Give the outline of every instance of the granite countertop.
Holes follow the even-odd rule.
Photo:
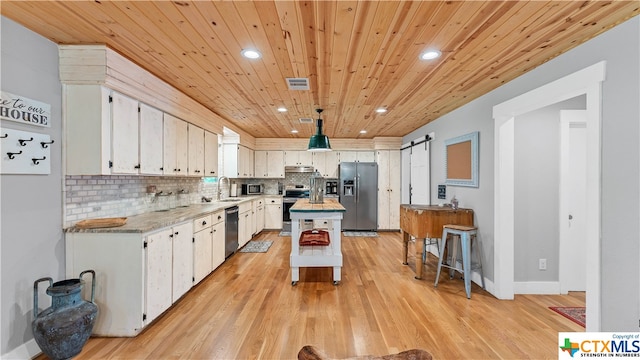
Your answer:
[[[193,220],[199,217],[234,206],[247,201],[251,201],[263,197],[267,198],[276,197],[281,197],[281,195],[257,195],[255,196],[245,196],[234,198],[228,198],[223,201],[214,201],[207,203],[192,204],[187,207],[179,207],[172,209],[160,211],[155,211],[129,216],[125,225],[117,227],[86,229],[81,229],[74,226],[64,229],[68,233],[144,233],[153,231],[180,223],[186,221]]]
[[[290,209],[291,212],[344,212],[347,210],[335,199],[327,199],[325,198],[323,204],[311,204],[309,199],[299,199]]]

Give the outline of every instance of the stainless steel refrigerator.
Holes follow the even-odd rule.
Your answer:
[[[378,171],[377,163],[373,162],[342,162],[339,166],[339,200],[346,210],[342,223],[342,228],[346,230],[377,230],[377,205]]]

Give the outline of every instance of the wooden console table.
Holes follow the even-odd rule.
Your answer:
[[[336,199],[325,199],[323,204],[311,204],[308,199],[299,199],[290,209],[290,215],[292,222],[290,265],[291,269],[292,285],[296,285],[299,279],[299,267],[333,267],[333,282],[336,286],[341,280],[342,255],[341,248],[341,221],[346,210]],[[299,241],[301,230],[301,224],[305,219],[320,220],[328,220],[332,222],[330,229],[330,244],[327,246],[300,246]]]
[[[420,241],[422,244],[422,255],[426,253],[425,238],[442,238],[443,226],[447,224],[473,226],[473,210],[460,208],[455,210],[450,207],[443,206],[403,204],[400,207],[400,224],[403,240],[403,264],[407,266],[408,244],[411,235],[416,238],[416,246]],[[422,279],[422,257],[416,260],[416,279]]]

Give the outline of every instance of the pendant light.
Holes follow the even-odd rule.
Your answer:
[[[318,118],[316,124],[317,129],[316,134],[311,136],[309,142],[308,151],[315,152],[331,151],[331,147],[330,145],[328,136],[322,134],[322,130],[323,122],[320,115],[323,111],[323,109],[315,109],[318,114]]]

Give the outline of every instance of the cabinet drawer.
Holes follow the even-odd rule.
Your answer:
[[[270,205],[278,204],[282,204],[282,198],[266,198],[265,200],[265,204],[272,204]]]
[[[193,223],[194,232],[198,232],[213,225],[212,214],[208,214],[208,215],[200,217],[194,220]]]
[[[225,221],[225,214],[224,210],[219,211],[215,212],[211,215],[212,219],[212,225],[218,224],[219,223]]]
[[[252,209],[252,203],[251,201],[247,201],[242,203],[241,203],[238,205],[239,209],[239,213],[243,213]]]

